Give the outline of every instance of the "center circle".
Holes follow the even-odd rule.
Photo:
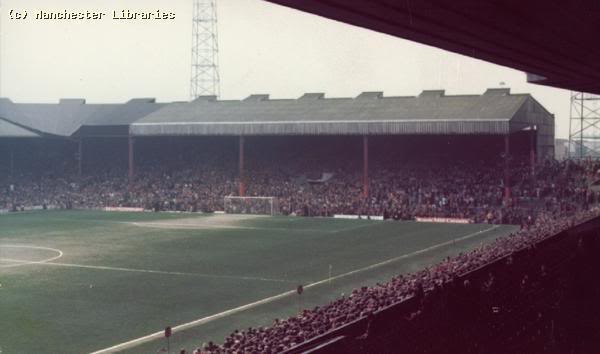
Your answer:
[[[9,268],[33,264],[41,264],[53,261],[62,257],[63,253],[61,250],[53,248],[33,245],[8,245],[0,244],[0,268]]]

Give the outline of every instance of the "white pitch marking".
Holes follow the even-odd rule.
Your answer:
[[[61,250],[47,247],[26,245],[8,245],[0,244],[0,248],[16,248],[35,249],[46,250],[55,252],[59,255],[46,259],[39,261],[30,261],[18,260],[7,258],[0,258],[0,261],[5,261],[10,262],[15,264],[4,265],[0,265],[0,268],[6,268],[22,266],[32,264],[44,264],[58,259],[62,257],[63,253]]]
[[[140,227],[156,228],[161,229],[175,229],[173,230],[182,229],[200,230],[205,229],[241,229],[273,231],[302,232],[324,232],[320,229],[300,229],[278,228],[261,227],[243,226],[228,225],[216,224],[192,224],[174,223],[170,222],[166,223],[158,222],[125,222],[128,224]]]
[[[329,233],[335,234],[336,233],[344,232],[371,226],[377,225],[381,225],[382,224],[371,222],[363,224],[349,227],[347,227],[335,230],[330,231]]]
[[[277,279],[257,277],[222,275],[199,273],[191,273],[171,271],[152,270],[117,267],[78,264],[51,262],[47,260],[43,262],[32,262],[19,260],[5,259],[0,259],[5,261],[21,263],[17,265],[42,264],[49,266],[56,266],[80,268],[103,270],[131,272],[136,272],[158,274],[175,275],[192,276],[209,278],[243,280],[277,282],[291,282],[283,279]]]
[[[410,253],[386,260],[366,267],[321,280],[304,286],[304,290],[313,287],[368,270],[373,269],[403,259],[407,258],[458,242],[468,239],[495,229],[499,227],[497,224],[489,228],[438,244]],[[298,293],[294,290],[291,290],[283,293],[260,300],[215,314],[186,323],[176,326],[172,328],[172,333],[178,332],[222,318],[246,310]],[[104,354],[113,353],[164,337],[164,331],[160,331],[154,333],[100,350],[96,351],[90,354]]]

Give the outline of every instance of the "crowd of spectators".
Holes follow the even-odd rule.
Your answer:
[[[511,199],[504,199],[504,183],[501,160],[441,160],[431,159],[396,161],[375,160],[370,169],[369,195],[364,198],[361,169],[354,163],[341,163],[335,160],[317,163],[290,160],[278,163],[257,159],[245,171],[244,183],[247,196],[276,197],[279,212],[286,215],[315,216],[332,216],[336,214],[375,215],[398,220],[411,220],[417,217],[458,218],[480,223],[500,223],[521,224],[532,221],[539,211],[558,213],[577,211],[596,201],[599,194],[588,187],[596,177],[597,165],[593,163],[582,164],[548,161],[538,166],[535,175],[526,163],[515,161],[511,164]],[[238,195],[239,180],[235,156],[227,158],[212,154],[205,154],[191,159],[175,159],[165,162],[141,161],[137,167],[134,180],[129,182],[125,168],[105,169],[79,175],[74,170],[21,172],[11,176],[0,173],[0,209],[17,210],[33,206],[51,206],[61,208],[136,207],[153,210],[213,212],[224,209],[224,197]],[[314,182],[313,175],[319,176],[327,172],[332,177],[322,182]]]
[[[536,243],[556,233],[600,214],[599,207],[593,207],[588,210],[578,212],[569,216],[564,215],[559,218],[550,213],[541,213],[535,222],[506,237],[501,237],[490,243],[454,257],[449,257],[441,262],[414,273],[398,275],[386,283],[380,283],[371,287],[362,287],[353,291],[349,296],[343,296],[328,304],[303,311],[296,316],[285,319],[275,319],[271,326],[235,331],[225,338],[224,342],[218,345],[211,342],[197,349],[197,353],[213,354],[222,353],[278,353],[360,318],[367,317],[374,312],[411,297],[444,287],[447,283],[452,282],[461,275],[503,257],[509,256],[517,251],[535,247]]]

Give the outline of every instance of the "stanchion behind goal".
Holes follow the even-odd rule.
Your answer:
[[[227,196],[224,199],[224,208],[226,213],[231,214],[245,214],[268,215],[276,215],[280,213],[278,198],[276,197],[251,197]]]

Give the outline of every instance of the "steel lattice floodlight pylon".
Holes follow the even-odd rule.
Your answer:
[[[193,0],[192,37],[191,64],[190,97],[192,100],[200,96],[209,95],[220,96],[219,88],[220,84],[218,68],[218,48],[216,0]]]
[[[600,96],[581,92],[571,92],[571,103],[569,129],[569,144],[568,153],[570,158],[600,158]]]

